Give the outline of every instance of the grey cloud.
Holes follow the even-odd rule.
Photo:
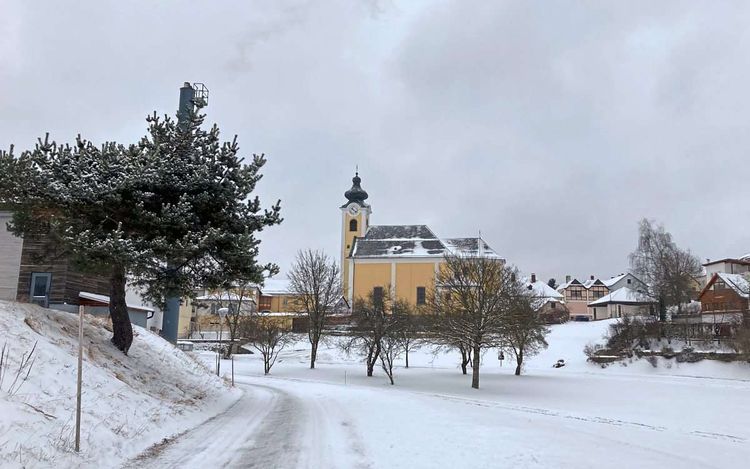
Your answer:
[[[743,182],[750,139],[747,77],[750,66],[749,6],[739,2],[389,2],[212,2],[199,7],[181,2],[27,2],[2,0],[0,26],[0,146],[28,147],[47,130],[59,141],[72,140],[78,132],[93,140],[133,141],[143,133],[148,112],[174,113],[178,86],[185,80],[206,82],[211,91],[207,121],[218,123],[227,138],[236,133],[244,152],[265,152],[269,159],[259,193],[267,205],[281,197],[286,222],[263,233],[262,257],[288,267],[297,248],[314,246],[338,255],[340,206],[356,163],[370,196],[374,223],[427,223],[441,236],[470,236],[480,230],[492,247],[522,269],[542,277],[618,273],[627,267],[627,255],[634,245],[638,218],[645,216],[663,221],[679,242],[706,258],[750,251],[748,188]]]

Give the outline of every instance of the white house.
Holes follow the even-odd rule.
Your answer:
[[[641,292],[626,287],[622,287],[588,304],[589,313],[595,319],[619,318],[628,315],[648,316],[655,314],[657,302],[652,298]]]
[[[612,292],[624,287],[630,288],[632,290],[645,290],[646,285],[639,279],[631,273],[622,273],[602,281],[607,288]]]

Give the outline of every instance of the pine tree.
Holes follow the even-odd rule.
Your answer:
[[[184,125],[178,126],[174,118],[148,116],[148,134],[137,143],[127,146],[109,142],[98,147],[78,136],[74,145],[57,145],[46,137],[32,150],[15,157],[12,152],[0,155],[0,167],[7,168],[9,176],[0,183],[0,204],[7,204],[15,212],[10,228],[21,237],[42,235],[64,249],[78,265],[107,276],[110,280],[110,314],[113,325],[113,343],[126,354],[131,345],[133,336],[125,302],[126,280],[142,288],[146,297],[161,305],[168,292],[187,296],[196,288],[218,284],[229,270],[247,279],[260,282],[263,275],[277,272],[277,266],[257,264],[259,244],[256,234],[264,228],[281,222],[279,201],[269,209],[261,210],[260,199],[250,197],[261,177],[260,170],[266,161],[263,155],[257,155],[246,165],[240,156],[236,137],[230,142],[221,142],[217,125],[207,130],[201,128],[205,116],[191,111]]]

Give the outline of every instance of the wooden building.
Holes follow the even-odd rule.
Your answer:
[[[706,330],[711,329],[715,336],[724,337],[732,335],[733,329],[739,325],[743,320],[747,320],[750,295],[750,284],[744,275],[719,272],[714,272],[708,282],[698,296],[701,303],[701,323]]]
[[[80,301],[79,294],[83,291],[101,295],[108,295],[110,288],[109,280],[104,276],[83,273],[75,267],[68,257],[60,253],[50,250],[44,239],[25,237],[23,241],[18,271],[16,301],[33,302],[45,307],[52,307],[59,309],[73,310]]]

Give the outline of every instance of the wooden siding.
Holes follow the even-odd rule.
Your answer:
[[[75,271],[66,257],[47,252],[45,243],[37,239],[26,238],[23,242],[18,279],[17,301],[29,301],[30,286],[32,273],[39,272],[46,272],[51,273],[51,283],[49,295],[49,304],[56,304],[65,303],[72,304],[79,304],[78,294],[82,291],[109,296],[109,282],[106,277],[99,275],[85,274]]]

